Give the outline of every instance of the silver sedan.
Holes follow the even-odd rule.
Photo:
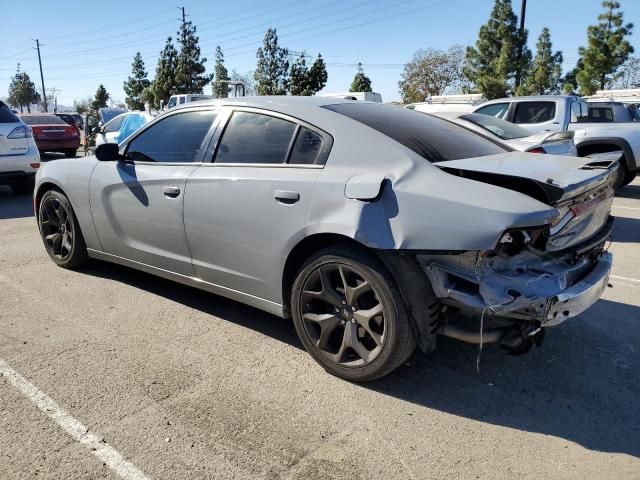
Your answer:
[[[515,150],[532,153],[575,156],[579,155],[573,139],[575,131],[559,132],[548,132],[534,133],[522,127],[493,116],[475,113],[439,112],[432,115],[454,122],[478,133],[503,142]]]
[[[402,364],[418,346],[427,353],[435,348],[438,334],[473,343],[497,343],[511,353],[522,353],[542,341],[544,330],[584,311],[597,300],[607,284],[612,257],[603,248],[613,226],[610,211],[617,163],[585,159],[518,153],[447,121],[405,109],[372,103],[316,97],[259,97],[200,102],[173,109],[156,118],[120,145],[104,144],[97,148],[96,156],[48,162],[38,172],[34,199],[40,233],[50,258],[62,268],[78,268],[92,258],[113,262],[234,299],[293,321],[301,342],[314,359],[330,373],[352,381],[366,381],[383,376]]]

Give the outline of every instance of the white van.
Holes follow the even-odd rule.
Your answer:
[[[330,93],[320,94],[321,97],[335,98],[348,99],[360,101],[366,101],[373,102],[382,103],[382,97],[380,93],[370,92],[348,92],[346,93]]]
[[[171,96],[167,105],[167,108],[172,108],[176,106],[195,101],[213,99],[214,97],[209,95],[197,94],[182,94],[178,95],[173,95]]]
[[[462,94],[460,95],[451,95],[429,96],[426,102],[419,102],[406,105],[405,108],[420,111],[425,113],[448,112],[471,113],[476,106],[486,102],[486,98],[481,94]]]

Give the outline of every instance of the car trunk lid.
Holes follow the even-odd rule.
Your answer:
[[[10,135],[19,127],[24,127],[23,123],[0,123],[0,156],[19,155],[24,155],[28,150],[28,140],[26,137],[18,138],[10,138]]]
[[[618,163],[620,152],[601,154],[594,158],[581,158],[511,152],[513,153],[436,163],[435,165],[448,173],[520,192],[544,202],[558,210],[558,216],[547,232],[546,250],[551,251],[559,251],[578,244],[590,238],[603,229],[609,217],[613,198],[613,184],[618,174]]]
[[[513,190],[535,198],[552,206],[557,206],[584,193],[613,181],[617,173],[617,161],[621,155],[617,153],[596,159],[515,152],[503,154],[433,163],[447,173]]]

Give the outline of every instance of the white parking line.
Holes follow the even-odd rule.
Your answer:
[[[131,463],[99,436],[91,431],[59,406],[56,402],[10,367],[7,363],[0,359],[0,373],[44,413],[52,419],[70,435],[75,440],[90,449],[93,454],[122,478],[128,480],[146,480],[147,478],[144,473]]]
[[[635,210],[640,210],[640,208],[635,207],[631,207],[621,206],[614,205],[611,207],[620,209]]]
[[[610,278],[618,280],[621,280],[630,282],[640,284],[640,279],[636,279],[628,277],[621,276],[615,275],[611,274],[613,275],[610,275]]]

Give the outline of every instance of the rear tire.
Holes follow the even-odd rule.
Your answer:
[[[75,214],[67,197],[62,193],[56,190],[49,190],[41,198],[38,214],[38,225],[45,248],[51,259],[60,267],[70,269],[75,269],[87,263],[89,259],[85,242]]]
[[[34,193],[33,192],[35,185],[35,181],[34,177],[25,177],[17,179],[10,183],[10,187],[12,191],[15,195],[22,195]]]
[[[366,382],[385,376],[403,363],[416,348],[416,340],[409,321],[407,308],[401,294],[389,272],[377,258],[363,250],[336,246],[324,249],[313,255],[300,269],[293,284],[291,299],[291,309],[296,331],[307,352],[329,373],[346,380],[356,382]]]
[[[68,150],[64,152],[65,157],[69,158],[73,158],[76,156],[77,150]]]

